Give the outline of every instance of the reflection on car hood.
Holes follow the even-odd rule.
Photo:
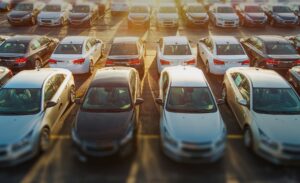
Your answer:
[[[23,11],[11,11],[8,15],[8,17],[15,18],[21,18],[28,14],[32,13],[31,12]]]
[[[61,12],[42,12],[37,16],[40,18],[55,19],[61,18],[60,17],[64,14]]]
[[[247,13],[247,15],[254,18],[258,18],[265,17],[265,14],[263,13]]]

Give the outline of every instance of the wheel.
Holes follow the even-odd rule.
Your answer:
[[[39,149],[41,153],[46,152],[49,148],[51,144],[50,135],[50,131],[49,129],[45,127],[45,128],[42,129],[40,136],[39,145]]]
[[[227,90],[225,85],[223,83],[221,96],[225,103],[227,104],[228,103],[227,100]]]
[[[253,150],[253,136],[251,131],[249,127],[246,127],[244,131],[244,144],[249,150]]]
[[[70,91],[69,98],[70,103],[73,104],[75,102],[76,94],[75,88],[72,84]]]

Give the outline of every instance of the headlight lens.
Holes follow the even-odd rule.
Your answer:
[[[30,144],[30,139],[33,133],[33,131],[30,132],[22,139],[17,143],[12,146],[12,150],[14,151],[18,151],[22,149]]]
[[[80,144],[81,141],[80,140],[75,131],[75,129],[73,129],[71,135],[72,135],[72,139],[76,144]]]
[[[263,131],[259,129],[260,139],[261,142],[265,145],[272,149],[277,150],[279,146],[276,142],[272,141]]]

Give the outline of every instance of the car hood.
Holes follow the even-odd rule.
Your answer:
[[[193,18],[201,18],[209,16],[207,14],[207,13],[186,13]]]
[[[254,117],[255,120],[259,129],[265,133],[268,137],[277,142],[286,143],[296,144],[300,144],[299,131],[300,133],[300,115],[271,115],[259,114],[255,114]]]
[[[75,18],[84,18],[90,15],[88,14],[90,13],[70,13],[69,16],[69,18],[72,18],[70,19]]]
[[[80,140],[84,141],[93,142],[101,140],[118,140],[126,134],[127,130],[133,121],[134,117],[133,111],[113,113],[103,113],[85,112],[80,110],[77,116],[75,126],[76,133]]]
[[[178,19],[178,15],[175,13],[159,13],[158,15],[157,13],[157,18],[160,19]]]
[[[247,15],[253,18],[260,18],[265,17],[265,14],[263,13],[246,13]]]
[[[60,18],[63,14],[64,13],[58,12],[41,12],[38,16],[39,18],[43,18],[56,19]]]
[[[10,116],[0,116],[0,145],[7,145],[18,142],[20,140],[26,136],[36,125],[39,120],[40,122],[41,116],[42,115],[39,114],[35,115],[30,115]]]
[[[237,19],[238,19],[238,16],[234,13],[217,13],[215,14],[217,18],[220,18],[228,20]]]
[[[8,17],[15,18],[21,18],[31,13],[32,12],[24,11],[11,11],[8,15]]]
[[[167,123],[167,129],[171,136],[180,141],[195,142],[199,142],[200,139],[203,142],[208,142],[216,140],[221,135],[223,128],[221,117],[219,113],[195,114],[172,113],[165,111],[166,125]]]
[[[296,18],[296,15],[293,13],[276,13],[274,14],[282,18]]]

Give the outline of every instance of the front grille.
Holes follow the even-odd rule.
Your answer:
[[[183,142],[182,145],[182,151],[192,154],[197,155],[206,154],[211,152],[212,151],[211,142],[196,143],[190,142]]]
[[[226,26],[227,25],[231,25],[235,23],[232,21],[225,21]]]
[[[42,20],[43,23],[51,23],[53,21],[49,20]]]

